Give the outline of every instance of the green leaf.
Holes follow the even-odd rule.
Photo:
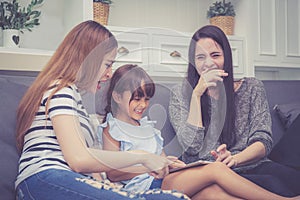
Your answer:
[[[217,1],[212,4],[207,11],[207,18],[211,18],[217,16],[235,16],[235,13],[233,5],[232,6],[231,2],[226,3],[225,0],[221,1]]]
[[[11,1],[1,1],[0,4],[0,27],[3,29],[16,29],[21,31],[22,33],[22,29],[28,29],[27,25],[30,24],[30,29],[35,27],[39,25],[39,20],[37,19],[41,16],[41,12],[35,9],[35,8],[40,5],[45,1],[43,0],[31,0],[31,2],[25,7],[21,8],[19,4],[18,0],[13,0]]]

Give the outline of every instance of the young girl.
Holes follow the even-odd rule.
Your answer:
[[[155,86],[152,80],[146,72],[141,68],[135,65],[124,65],[116,70],[112,77],[107,97],[108,103],[106,110],[107,114],[103,124],[101,126],[100,131],[104,149],[114,151],[121,151],[138,150],[164,155],[163,148],[163,139],[160,134],[160,131],[154,128],[154,122],[148,121],[146,116],[143,119],[143,114],[149,105],[149,100],[154,94],[155,90]],[[289,199],[269,192],[238,175],[220,161],[202,166],[188,169],[169,174],[163,179],[155,179],[147,173],[147,169],[140,165],[133,166],[121,169],[112,170],[107,173],[109,180],[116,182],[121,182],[126,189],[134,191],[146,190],[150,188],[176,189],[183,192],[193,199],[198,199],[203,189],[207,187],[213,187],[218,193],[218,197],[222,199]],[[186,165],[172,156],[168,158],[173,162],[168,166],[171,168]]]

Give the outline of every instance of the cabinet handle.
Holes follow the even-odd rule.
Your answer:
[[[123,47],[118,48],[118,53],[121,54],[128,54],[129,52],[130,51],[126,48],[122,46]]]
[[[172,57],[181,57],[181,54],[177,51],[176,50],[170,53],[171,58]]]

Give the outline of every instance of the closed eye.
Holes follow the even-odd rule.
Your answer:
[[[104,65],[107,67],[105,68],[109,68],[113,66],[111,65],[114,63],[108,63]]]
[[[219,53],[213,53],[212,52],[211,57],[216,58],[220,56],[222,56],[222,54],[218,52]]]
[[[196,55],[196,59],[199,60],[204,60],[205,59],[205,55]]]
[[[112,67],[112,66],[115,61],[111,61],[111,62],[105,64],[106,68],[108,68]]]

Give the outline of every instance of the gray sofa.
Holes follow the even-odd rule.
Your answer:
[[[15,145],[15,124],[16,110],[20,99],[23,95],[28,87],[34,79],[36,74],[33,75],[29,74],[20,76],[14,75],[9,75],[5,72],[0,71],[0,92],[1,96],[0,100],[1,104],[0,115],[1,122],[0,139],[0,151],[2,156],[0,158],[0,199],[7,200],[15,199],[14,182],[17,173],[18,155]],[[162,134],[165,139],[165,146],[167,154],[170,154],[180,156],[181,150],[176,139],[174,131],[168,119],[168,107],[170,88],[174,83],[158,83],[155,96],[151,100],[151,105],[147,113],[152,119],[157,120],[157,128],[162,129]],[[264,81],[265,88],[266,90],[272,116],[274,140],[276,144],[285,131],[280,120],[273,109],[274,105],[279,104],[283,104],[295,102],[300,102],[300,81]]]

